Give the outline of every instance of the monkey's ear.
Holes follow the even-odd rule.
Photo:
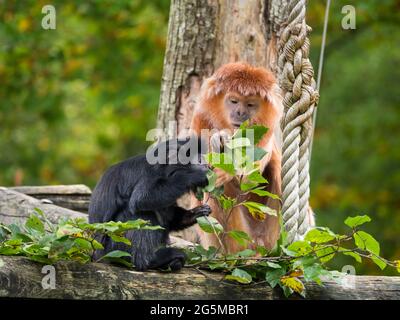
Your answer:
[[[267,98],[268,100],[275,109],[277,113],[279,118],[281,118],[283,114],[284,109],[283,104],[282,92],[280,88],[277,84],[274,84],[271,89],[272,90],[269,90],[267,94]]]

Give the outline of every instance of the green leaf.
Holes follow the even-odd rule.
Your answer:
[[[332,247],[322,247],[317,250],[316,249],[316,254],[319,258],[321,263],[325,263],[329,261],[335,256],[336,252],[336,250]]]
[[[127,252],[119,250],[114,250],[109,252],[103,256],[97,261],[99,261],[103,259],[114,258],[131,257],[131,254]]]
[[[259,142],[265,134],[266,133],[267,133],[269,129],[267,127],[260,125],[253,125],[249,127],[248,126],[247,130],[253,130],[254,134],[254,145],[258,144]]]
[[[222,195],[219,199],[220,202],[222,207],[225,211],[230,210],[235,205],[237,200],[233,198],[230,198],[226,196]]]
[[[352,228],[354,228],[358,226],[371,221],[371,219],[369,216],[365,215],[361,216],[350,217],[346,218],[345,222],[344,223],[348,226]]]
[[[0,255],[17,255],[21,253],[22,253],[21,247],[20,246],[16,247],[0,246]]]
[[[259,170],[255,170],[257,171],[254,171],[249,175],[247,177],[248,180],[253,182],[260,183],[268,183],[268,180],[263,177]]]
[[[249,249],[245,249],[245,250],[240,251],[235,254],[236,256],[241,257],[251,257],[256,255],[256,251],[254,250]]]
[[[233,155],[234,163],[234,167],[238,169],[240,168],[241,169],[247,165],[248,161],[248,159],[246,155],[245,149],[241,149],[238,148],[234,149],[233,150]]]
[[[242,203],[249,211],[253,216],[255,218],[260,220],[264,220],[265,218],[265,214],[267,214],[273,216],[277,216],[277,214],[276,210],[272,209],[267,206],[260,203],[255,202],[251,201],[247,201]]]
[[[248,273],[245,271],[241,269],[235,268],[232,273],[233,274],[225,276],[225,279],[235,281],[243,284],[247,284],[251,283],[252,279],[252,276]]]
[[[249,182],[251,183],[242,182],[240,185],[241,192],[242,191],[246,192],[258,186],[258,184],[257,183]]]
[[[308,281],[315,281],[317,284],[322,285],[321,277],[326,276],[328,272],[327,270],[323,268],[320,264],[316,263],[315,263],[311,265],[304,266],[303,271],[303,275],[305,280]]]
[[[22,247],[22,251],[30,255],[45,256],[47,256],[49,251],[49,248],[47,247],[43,247],[37,244],[27,244],[29,245],[25,245]]]
[[[362,263],[362,259],[360,255],[358,253],[351,251],[347,251],[345,252],[341,252],[345,255],[353,257],[358,263]],[[345,250],[347,250],[346,248]]]
[[[294,292],[294,290],[289,287],[282,284],[280,284],[281,287],[283,291],[286,298],[290,297]]]
[[[310,242],[317,243],[325,243],[335,239],[335,235],[325,230],[321,230],[316,228],[309,231],[308,231],[305,237],[305,240]]]
[[[99,250],[104,249],[104,247],[101,243],[94,239],[92,241],[92,245],[94,249]]]
[[[276,287],[276,285],[280,283],[280,278],[286,274],[286,269],[284,268],[278,268],[280,269],[268,270],[266,272],[265,279],[271,287],[272,288]]]
[[[225,262],[210,262],[207,264],[211,271],[212,270],[217,270],[222,269],[222,270],[227,268],[228,266],[229,265]]]
[[[287,255],[288,256],[292,257],[296,257],[297,255],[297,253],[293,251],[286,248],[285,246],[281,245],[280,246],[280,247],[283,253]]]
[[[254,189],[249,192],[256,194],[260,196],[266,196],[276,200],[278,200],[280,199],[278,195],[271,193],[265,190],[259,189]]]
[[[395,268],[396,266],[397,272],[399,272],[400,274],[400,260],[395,260],[394,262],[395,264]]]
[[[204,156],[204,157],[207,162],[212,166],[218,168],[219,168],[233,176],[236,174],[235,167],[234,167],[232,158],[225,153],[209,153]]]
[[[79,238],[78,238],[74,240],[74,244],[78,247],[87,250],[92,250],[93,248],[91,242],[85,239]]]
[[[41,233],[44,233],[45,230],[43,222],[40,219],[37,215],[32,214],[28,219],[25,224],[25,227],[35,230]]]
[[[202,230],[208,233],[212,233],[216,232],[218,234],[222,232],[223,232],[223,228],[221,224],[214,218],[209,216],[210,217],[201,217],[197,218],[198,225],[199,225]]]
[[[386,269],[387,263],[379,257],[374,256],[370,258],[372,259],[371,260],[382,270]]]
[[[82,229],[78,228],[68,224],[61,226],[57,229],[56,233],[57,237],[61,238],[62,237],[68,235],[77,235],[81,233],[82,231]]]
[[[226,143],[226,146],[231,149],[240,148],[252,145],[249,139],[245,137],[238,137],[232,139]]]
[[[228,234],[228,235],[235,240],[236,240],[237,243],[242,246],[246,246],[248,242],[252,240],[251,238],[246,232],[237,230],[233,230],[226,233]]]
[[[263,256],[267,255],[269,251],[266,247],[258,245],[257,245],[256,249],[257,253],[258,253],[262,256]]]
[[[129,245],[131,245],[131,241],[128,239],[122,236],[117,235],[113,234],[109,234],[109,235],[112,240],[112,241],[122,243]]]
[[[380,246],[373,236],[363,231],[357,231],[353,236],[355,243],[358,248],[372,252],[374,254],[379,256],[380,252]]]
[[[311,250],[313,249],[311,245],[310,245],[308,241],[298,240],[300,241],[296,241],[290,244],[287,248],[289,250],[296,253],[296,256],[304,255],[308,254],[313,251]]]
[[[268,261],[267,262],[267,266],[272,268],[274,269],[278,269],[282,268],[280,264],[279,266],[279,264]]]

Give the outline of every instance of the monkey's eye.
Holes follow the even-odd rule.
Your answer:
[[[254,103],[249,103],[246,105],[250,108],[254,107],[257,105]]]
[[[230,99],[230,102],[233,104],[237,104],[238,102],[238,100],[234,99]]]

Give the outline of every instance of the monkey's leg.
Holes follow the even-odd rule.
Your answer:
[[[132,262],[136,269],[140,271],[144,271],[148,269],[151,263],[155,256],[157,249],[164,246],[167,242],[168,237],[168,233],[164,230],[131,230],[126,233],[126,238],[132,241],[131,252],[132,258]],[[152,225],[156,225],[153,222]]]
[[[179,207],[174,208],[174,215],[173,219],[170,223],[170,227],[172,231],[177,231],[182,230],[191,226],[197,223],[197,218],[204,216],[208,216],[211,212],[211,208],[206,204],[204,204],[189,210]]]
[[[149,264],[148,268],[153,269],[166,269],[170,268],[173,272],[181,269],[184,265],[186,258],[184,252],[176,248],[161,248],[155,252],[154,257]]]

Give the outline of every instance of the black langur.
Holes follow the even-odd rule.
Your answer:
[[[95,223],[113,221],[125,221],[137,219],[148,220],[151,225],[160,225],[163,230],[131,230],[126,233],[126,237],[133,243],[131,247],[121,243],[115,243],[107,236],[103,236],[98,240],[104,245],[104,250],[97,250],[95,254],[96,259],[113,250],[123,250],[132,254],[132,262],[137,270],[158,269],[180,270],[183,266],[185,261],[185,253],[177,248],[167,247],[170,232],[182,230],[195,224],[198,217],[209,215],[211,211],[208,205],[202,205],[189,210],[177,206],[177,199],[186,194],[199,188],[205,187],[208,183],[207,176],[207,167],[201,160],[203,146],[199,139],[193,137],[183,140],[172,139],[158,144],[145,154],[133,157],[110,167],[104,174],[94,189],[89,206],[89,223]]]

